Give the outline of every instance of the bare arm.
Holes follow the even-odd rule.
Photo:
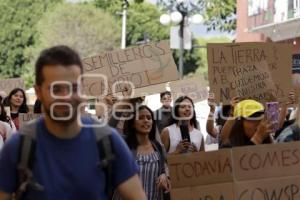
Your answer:
[[[0,192],[0,200],[10,200],[11,199],[11,195],[8,193],[1,191]]]
[[[224,125],[221,131],[221,144],[223,144],[227,142],[228,142],[229,137],[232,127],[233,126],[235,121],[234,119],[229,119],[231,120],[227,120]]]
[[[214,126],[214,110],[211,109],[209,114],[208,117],[206,125],[206,130],[208,134],[215,138],[217,137],[218,133],[217,129]]]
[[[191,143],[186,140],[182,140],[182,142],[181,140],[177,146],[175,151],[169,154],[179,154],[188,149],[191,144]],[[169,130],[166,128],[164,128],[161,135],[162,142],[164,145],[167,152],[168,152],[170,147],[170,143]]]
[[[167,128],[165,128],[162,130],[161,137],[162,143],[164,146],[167,152],[169,151],[170,143],[169,132]]]
[[[147,199],[138,175],[135,175],[120,185],[118,186],[117,190],[120,194],[123,200],[145,200]],[[2,200],[1,197],[0,200]]]
[[[215,138],[217,137],[218,133],[217,129],[215,129],[214,124],[214,120],[215,120],[214,116],[216,105],[214,97],[214,95],[215,94],[211,93],[210,92],[208,100],[208,104],[210,108],[210,113],[209,113],[206,125],[206,130],[209,135]]]

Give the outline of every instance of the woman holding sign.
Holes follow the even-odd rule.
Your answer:
[[[173,154],[177,154],[189,152],[196,152],[204,150],[204,141],[202,133],[199,129],[193,102],[190,98],[186,96],[182,96],[175,101],[174,106],[172,112],[172,124],[164,129],[163,130],[161,135],[162,141],[168,153]]]
[[[270,135],[273,131],[272,123],[266,119],[264,106],[260,103],[254,100],[248,99],[249,100],[244,100],[238,103],[234,108],[234,116],[235,120],[234,121],[231,129],[228,136],[224,141],[221,146],[224,147],[233,147],[240,146],[261,144],[272,143],[272,139]]]
[[[26,98],[24,90],[20,88],[14,88],[10,93],[5,102],[6,105],[4,106],[8,106],[10,107],[11,117],[17,129],[18,131],[19,129],[19,113],[27,113],[29,110],[27,106]]]
[[[129,147],[132,151],[136,159],[136,161],[139,167],[140,178],[147,196],[147,200],[162,200],[165,192],[170,190],[170,183],[168,178],[166,174],[166,158],[164,149],[162,145],[155,139],[156,129],[156,124],[154,120],[153,113],[150,108],[144,105],[139,105],[133,113],[133,117],[129,120],[125,121],[124,128],[124,133],[126,136],[126,141]]]

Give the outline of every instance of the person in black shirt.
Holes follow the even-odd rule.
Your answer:
[[[159,133],[166,127],[172,124],[172,110],[171,103],[172,99],[171,96],[171,92],[167,91],[166,91],[160,94],[160,101],[162,105],[162,107],[155,111],[155,118],[156,120]]]

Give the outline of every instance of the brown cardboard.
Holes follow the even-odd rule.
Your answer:
[[[161,83],[163,84],[158,84],[152,85],[142,88],[136,88],[134,91],[134,95],[133,93],[134,98],[137,97],[139,97],[151,95],[167,91],[166,87],[166,83]]]
[[[228,183],[214,184],[202,186],[193,187],[189,187],[172,189],[171,192],[171,199],[174,200],[232,200],[234,199],[234,195],[233,190],[234,184],[231,182]]]
[[[235,200],[296,200],[300,199],[300,176],[295,176],[291,177],[272,178],[268,179],[262,179],[251,181],[236,182],[234,187],[235,195]]]
[[[159,84],[152,85],[145,87],[141,88],[137,88],[133,89],[133,92],[131,97],[133,98],[146,96],[155,94],[167,91],[166,87],[167,85],[167,83],[163,83]],[[113,95],[119,98],[123,98],[123,96],[122,92],[118,92]]]
[[[230,96],[237,96],[243,99],[252,99],[256,100],[260,102],[273,102],[277,101],[276,92],[276,88],[266,61],[261,61],[263,62],[247,64],[232,68],[232,73],[230,73],[228,77],[230,93]]]
[[[195,200],[232,200],[234,199],[234,195],[233,191],[234,184],[231,182],[227,183],[215,184],[210,185],[195,187],[191,188],[192,196],[193,196],[192,199]],[[186,199],[181,199],[184,200]]]
[[[234,175],[235,179],[239,181],[243,180],[247,180],[268,178],[285,176],[289,176],[300,175],[300,142],[293,142],[289,143],[272,144],[264,145],[260,145],[240,147],[232,149],[232,155],[234,170]]]
[[[171,192],[171,200],[193,200],[193,196],[191,195],[193,195],[191,191],[191,188],[190,187],[186,187],[184,188],[179,188],[173,189],[172,187]]]
[[[182,80],[181,80],[170,82],[170,86],[173,98],[176,99],[181,96],[189,96],[194,102],[194,103],[202,101],[207,99],[208,98],[208,94],[207,85],[205,82],[204,78],[202,76],[199,76],[191,78]]]
[[[128,48],[124,50],[120,50],[103,53],[99,55],[83,59],[84,69],[85,74],[96,76],[101,74],[105,76],[106,80],[100,77],[95,77],[85,78],[83,84],[85,94],[98,97],[104,94],[106,89],[109,94],[119,92],[123,90],[122,84],[117,84],[119,81],[127,81],[132,82],[135,88],[140,88],[170,81],[178,80],[178,74],[176,66],[170,50],[168,41],[160,41],[162,42],[151,43]],[[115,83],[115,90],[113,86]]]
[[[217,183],[228,182],[232,181],[232,172],[231,153],[229,149],[218,150],[220,151],[208,152],[204,152],[189,154],[174,155],[168,156],[168,163],[172,184],[172,188],[189,187]]]
[[[5,91],[5,92],[8,96],[9,94],[13,89],[18,88],[25,89],[25,87],[24,80],[21,78],[13,78],[9,79],[5,79],[0,81],[0,91]]]
[[[228,74],[232,73],[232,68],[245,65],[246,64],[255,63],[265,61],[267,62],[276,88],[275,94],[278,98],[280,102],[287,100],[288,94],[292,87],[291,82],[292,51],[292,44],[272,43],[227,43],[219,44],[215,43],[207,45],[208,65],[208,73],[210,89],[215,95],[215,99],[217,103],[224,102],[222,103],[228,104],[231,98],[229,86]]]
[[[42,114],[30,113],[20,113],[19,116],[19,125],[20,127],[25,123],[38,118],[41,116],[42,116]]]

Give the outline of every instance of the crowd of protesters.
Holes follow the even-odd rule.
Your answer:
[[[157,200],[170,199],[169,193],[171,188],[167,160],[167,155],[196,153],[205,150],[205,140],[196,117],[194,102],[189,96],[181,96],[175,99],[172,106],[172,97],[169,91],[160,94],[161,108],[155,111],[143,104],[144,97],[140,97],[129,99],[131,93],[130,88],[124,86],[125,91],[124,98],[120,100],[112,95],[108,95],[102,100],[107,106],[104,112],[94,118],[82,117],[82,122],[89,124],[107,122],[106,131],[112,141],[113,152],[112,163],[113,173],[103,168],[101,173],[96,170],[96,163],[101,161],[102,151],[107,151],[97,149],[98,139],[92,128],[82,127],[78,125],[76,116],[82,113],[73,112],[70,119],[60,121],[53,118],[52,114],[62,117],[70,114],[69,106],[57,105],[51,113],[51,104],[59,102],[50,95],[49,88],[56,88],[56,95],[64,95],[69,93],[63,84],[56,87],[51,86],[55,81],[70,81],[74,91],[80,87],[76,83],[77,79],[82,73],[82,64],[76,52],[65,46],[57,46],[43,51],[36,63],[36,93],[38,98],[34,107],[34,112],[42,114],[31,131],[36,133],[34,153],[34,163],[29,159],[32,165],[30,177],[26,177],[23,181],[19,176],[20,156],[22,160],[23,141],[24,129],[20,128],[19,113],[29,113],[24,90],[20,88],[15,88],[6,96],[2,91],[0,102],[0,149],[2,149],[0,156],[0,199],[8,199],[14,196],[18,196],[20,187],[24,190],[22,194],[26,199],[107,199],[111,195],[106,189],[112,186],[112,199],[142,199]],[[281,103],[277,111],[279,118],[276,131],[273,124],[266,116],[266,106],[261,102],[250,99],[232,98],[230,105],[216,106],[212,92],[208,100],[210,111],[207,121],[206,128],[210,143],[218,143],[219,148],[228,148],[249,145],[266,144],[300,140],[300,115],[295,108],[296,94],[291,92],[288,102]],[[75,93],[60,102],[70,103],[75,111],[82,100]]]

